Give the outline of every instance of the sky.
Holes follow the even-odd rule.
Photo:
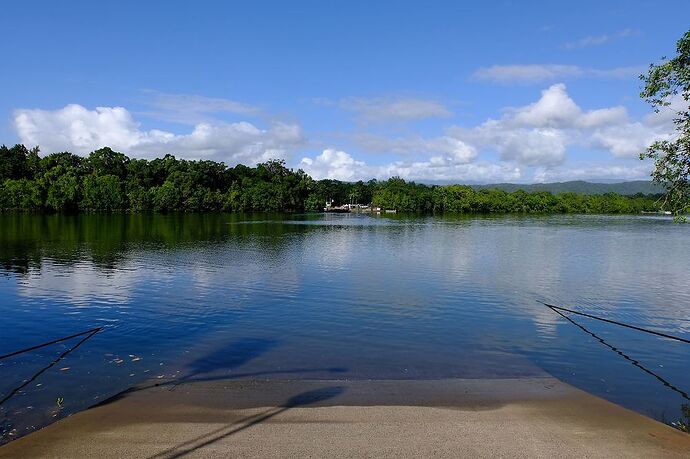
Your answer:
[[[640,74],[664,56],[674,56],[676,42],[690,27],[689,1],[375,1],[170,1],[66,2],[28,1],[3,3],[0,84],[0,143],[39,146],[43,155],[63,150],[84,155],[105,145],[139,159],[171,154],[186,159],[209,159],[248,166],[270,159],[284,159],[291,168],[301,168],[314,177],[352,180],[395,177],[430,183],[550,182],[572,180],[647,180],[652,165],[638,159],[647,144],[673,135],[672,109],[655,114],[640,97]]]

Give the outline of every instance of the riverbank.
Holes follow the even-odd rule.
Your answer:
[[[430,457],[486,457],[509,456],[553,457],[686,457],[690,447],[690,436],[650,419],[574,388],[553,378],[531,379],[403,381],[360,381],[354,380],[274,381],[223,380],[142,386],[0,448],[0,457],[150,457],[169,458],[185,456],[212,457]]]

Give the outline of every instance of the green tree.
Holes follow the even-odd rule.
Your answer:
[[[151,210],[153,206],[151,194],[148,189],[135,183],[128,183],[126,189],[126,195],[128,203],[128,209],[135,212],[139,212]]]
[[[123,154],[115,151],[108,147],[104,147],[91,153],[88,158],[88,168],[90,168],[92,173],[96,175],[112,175],[122,179],[126,177],[129,158]]]
[[[649,158],[654,160],[653,181],[661,185],[667,190],[663,202],[663,206],[673,212],[677,220],[684,219],[683,214],[690,210],[690,45],[690,30],[677,42],[677,56],[669,60],[664,58],[660,64],[651,64],[647,74],[640,77],[644,83],[644,87],[640,94],[658,113],[661,107],[668,107],[677,100],[681,107],[676,111],[674,120],[676,135],[670,140],[660,140],[655,142],[641,155],[641,159]]]
[[[43,174],[52,169],[61,166],[66,169],[71,168],[82,170],[85,159],[79,156],[68,152],[60,152],[58,153],[54,153],[41,158],[39,165],[39,173]]]
[[[169,212],[178,210],[182,210],[182,192],[175,184],[173,180],[167,180],[159,187],[155,187],[151,189],[154,210],[162,212]]]
[[[38,148],[28,149],[22,145],[0,147],[0,209],[64,211],[89,210],[105,211],[128,210],[137,212],[153,210],[163,212],[181,211],[200,212],[230,211],[235,212],[321,210],[328,198],[339,204],[351,202],[374,205],[406,212],[486,213],[491,212],[596,212],[617,213],[656,209],[652,196],[637,196],[565,194],[553,195],[549,193],[517,191],[510,193],[495,189],[476,190],[465,185],[431,186],[406,181],[398,177],[379,182],[375,180],[354,183],[328,179],[315,181],[302,170],[290,170],[282,160],[271,160],[252,168],[240,164],[231,168],[220,162],[180,160],[171,155],[149,161],[142,159],[131,159],[108,148],[98,149],[85,158],[66,152],[56,153],[40,158]]]
[[[464,213],[471,212],[475,194],[471,187],[463,185],[448,185],[450,186],[438,187],[438,188],[434,198],[435,202],[434,206],[435,210],[443,212]]]
[[[0,146],[0,182],[6,179],[19,179],[27,177],[29,171],[27,162],[30,152],[24,145],[18,145],[9,148],[4,145]]]
[[[77,210],[81,195],[80,179],[74,170],[69,170],[63,171],[63,167],[58,167],[53,169],[44,176],[47,193],[45,205],[49,210],[71,212]]]
[[[114,175],[107,174],[98,176],[91,175],[86,177],[83,184],[83,198],[81,202],[81,207],[88,210],[107,211],[119,210],[125,208],[125,197],[121,185],[120,179]]]
[[[19,210],[37,210],[41,208],[43,204],[43,200],[41,194],[41,190],[36,182],[28,179],[20,179],[18,180],[8,179],[0,187],[0,209]]]

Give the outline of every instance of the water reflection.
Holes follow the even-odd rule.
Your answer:
[[[69,371],[47,371],[3,410],[13,427],[43,422],[59,396],[65,399],[65,415],[149,379],[163,382],[221,377],[328,378],[355,378],[500,378],[551,374],[628,407],[658,417],[679,418],[682,396],[650,378],[546,308],[535,303],[535,299],[574,306],[611,318],[687,337],[690,332],[690,262],[685,255],[690,237],[690,228],[663,219],[583,216],[525,217],[440,217],[337,215],[108,215],[54,216],[2,214],[0,218],[0,311],[5,340],[0,340],[0,353],[40,342],[45,337],[107,324],[110,329],[67,357]],[[661,377],[687,388],[690,349],[594,324],[586,328]],[[0,367],[0,394],[5,394],[66,349],[44,351]]]

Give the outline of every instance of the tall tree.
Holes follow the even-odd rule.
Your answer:
[[[658,112],[664,106],[675,110],[674,121],[676,133],[670,140],[659,140],[650,145],[645,152],[640,155],[641,159],[651,158],[655,163],[652,175],[653,180],[667,189],[662,206],[672,211],[677,220],[685,220],[684,214],[690,210],[690,50],[690,30],[677,42],[677,55],[669,60],[665,58],[658,64],[651,64],[648,73],[640,77],[645,85],[640,95]]]

